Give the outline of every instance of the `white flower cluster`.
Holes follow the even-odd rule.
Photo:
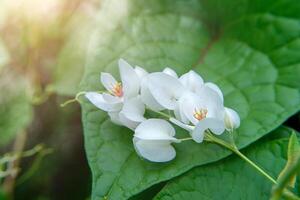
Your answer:
[[[146,109],[168,116],[168,120],[184,129],[188,130],[193,140],[198,143],[202,142],[205,134],[208,130],[217,135],[221,134],[226,130],[232,130],[239,127],[240,123],[239,115],[232,109],[224,107],[223,99],[223,95],[218,86],[213,83],[208,82],[204,82],[200,75],[192,70],[185,74],[179,77],[174,70],[167,68],[160,72],[149,73],[142,68],[137,66],[134,68],[121,58],[119,61],[119,67],[121,82],[117,82],[111,74],[107,73],[101,73],[101,81],[107,92],[102,93],[94,92],[87,92],[85,95],[90,102],[100,109],[106,111],[114,123],[128,127],[134,131],[133,143],[137,153],[142,157],[150,161],[157,162],[164,162],[172,160],[175,157],[176,153],[171,143],[180,143],[180,139],[175,138],[175,130],[171,124],[166,120],[162,119],[145,119],[145,113]],[[170,114],[166,114],[165,110],[168,110]]]

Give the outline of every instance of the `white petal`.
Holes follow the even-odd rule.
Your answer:
[[[208,83],[205,83],[205,87],[206,86],[210,88],[216,92],[217,92],[217,93],[220,97],[223,103],[224,99],[223,94],[221,90],[216,84],[210,82],[206,82]]]
[[[185,116],[189,121],[195,125],[197,124],[199,120],[194,117],[195,109],[206,109],[205,101],[204,103],[201,98],[197,94],[189,92],[187,92],[180,98],[179,103],[180,108]]]
[[[107,102],[111,103],[112,104],[119,103],[123,102],[122,98],[114,96],[110,94],[106,93],[102,93],[103,99]]]
[[[146,77],[142,80],[141,85],[141,98],[144,104],[146,104],[146,106],[155,111],[159,111],[164,109],[155,99],[149,90],[148,85],[148,78]]]
[[[240,125],[240,118],[237,112],[234,110],[230,108],[225,107],[225,120],[224,118],[226,129],[229,130],[230,130],[238,128]]]
[[[132,66],[128,64],[125,60],[121,59],[119,61],[119,69],[122,82],[123,89],[124,95],[125,98],[129,98],[137,96],[139,92],[140,84],[139,78]]]
[[[149,119],[145,121],[144,121],[136,128],[134,136],[140,139],[147,140],[159,140],[172,141],[176,141],[177,139],[173,137],[175,134],[175,130],[172,125],[165,120],[159,119]]]
[[[179,80],[189,91],[196,92],[204,83],[204,82],[200,75],[199,75],[195,72],[192,70],[187,73],[182,75]]]
[[[109,117],[110,115],[110,120],[114,123],[119,125],[123,125],[123,124],[119,117],[119,112],[108,112]]]
[[[142,78],[143,78],[149,73],[144,69],[138,66],[135,66],[135,69],[134,69],[136,73],[140,80],[141,82]]]
[[[174,110],[175,109],[177,105],[177,101],[181,96],[184,92],[184,88],[182,84],[179,81],[179,80],[171,76],[164,73],[158,72],[150,74],[149,74],[148,78],[149,82],[148,83],[148,87],[151,93],[158,103],[165,108],[170,110]]]
[[[177,105],[175,109],[174,110],[174,114],[176,118],[177,119],[182,122],[186,124],[190,123],[189,122],[189,120],[185,115],[182,110],[181,108],[180,110],[180,105],[178,102]]]
[[[144,115],[145,111],[145,106],[141,101],[139,97],[135,97],[124,102],[123,108],[122,109],[119,115],[121,120],[123,124],[124,125],[133,130],[139,125],[139,123],[146,120],[143,115]]]
[[[122,103],[121,99],[118,98],[108,94],[100,94],[96,92],[87,92],[85,95],[88,100],[97,107],[102,110],[109,112],[115,111],[119,111],[122,107]]]
[[[114,77],[110,74],[108,73],[102,72],[100,78],[103,85],[106,89],[107,90],[110,92],[111,92],[117,83],[117,82]]]
[[[172,69],[167,67],[167,68],[164,69],[163,72],[164,73],[169,75],[175,78],[178,78],[178,76],[176,72]]]
[[[121,124],[134,131],[136,127],[141,123],[139,122],[133,121],[128,119],[128,118],[123,115],[125,114],[119,113],[118,117],[120,122],[121,122]]]
[[[174,118],[172,118],[168,119],[174,124],[188,131],[193,131],[195,127],[190,125],[188,125]]]
[[[150,161],[155,162],[167,162],[175,158],[176,154],[175,148],[170,145],[170,142],[164,141],[157,141],[141,140],[137,138],[134,138],[133,141],[136,152],[142,157]]]
[[[145,111],[145,106],[140,99],[140,97],[136,97],[131,99],[130,99],[124,102],[123,109],[122,107],[121,113],[129,119],[133,121],[140,122],[144,121],[145,119],[143,115],[144,115]]]
[[[197,93],[199,99],[201,99],[201,101],[204,107],[208,110],[207,117],[210,118],[217,118],[221,120],[224,120],[224,111],[225,113],[223,102],[222,100],[216,91],[205,85],[204,84]]]
[[[208,129],[210,129],[214,134],[219,135],[223,133],[225,129],[224,122],[218,119],[209,118],[205,118],[205,119],[199,121],[192,133],[192,136],[193,140],[199,143],[201,143],[203,140],[205,132]]]

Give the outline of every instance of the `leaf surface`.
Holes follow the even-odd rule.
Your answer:
[[[299,1],[267,1],[262,3],[258,1],[220,1],[198,1],[194,0],[182,1],[159,0],[147,1],[123,0],[121,1],[103,1],[102,9],[99,13],[99,24],[91,34],[90,49],[84,75],[81,84],[81,91],[103,90],[99,80],[100,72],[104,71],[112,73],[117,77],[117,59],[123,58],[133,65],[142,66],[150,72],[159,71],[166,67],[170,67],[176,70],[178,74],[183,74],[192,69],[200,73],[206,81],[215,82],[220,85],[225,97],[225,105],[238,111],[241,118],[241,126],[238,131],[237,143],[240,148],[247,146],[276,128],[290,116],[300,109],[300,56],[298,52],[300,48],[300,15],[294,7],[299,7]],[[185,172],[192,168],[219,160],[231,154],[222,148],[211,144],[197,144],[190,142],[176,145],[177,155],[176,159],[171,162],[162,164],[150,163],[139,158],[134,151],[132,143],[132,130],[112,124],[105,113],[97,109],[85,100],[82,105],[86,152],[93,176],[92,200],[105,197],[109,199],[126,199],[157,183],[168,180]],[[177,134],[182,135],[187,133],[177,129]]]
[[[263,176],[250,165],[240,158],[236,156],[230,156],[230,157],[221,161],[204,166],[198,167],[192,170],[183,176],[176,178],[168,183],[160,193],[156,196],[155,200],[180,200],[185,199],[196,200],[201,199],[205,200],[212,199],[216,200],[227,199],[251,199],[269,200],[271,191],[272,184],[268,179]],[[246,149],[244,152],[249,158],[261,167],[272,176],[275,177],[280,173],[282,167],[285,165],[288,142],[288,138],[282,138],[269,141],[265,140]],[[281,131],[283,128],[279,128],[274,134]]]

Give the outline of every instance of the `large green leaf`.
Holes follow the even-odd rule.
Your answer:
[[[169,182],[159,194],[153,199],[160,200],[180,200],[184,199],[195,200],[201,199],[205,200],[212,199],[216,200],[227,199],[247,199],[251,200],[256,199],[262,200],[270,198],[272,183],[258,172],[253,167],[237,156],[233,156],[224,160],[204,166],[198,167],[192,170],[183,176],[181,176]],[[286,162],[287,156],[288,138],[282,138],[269,141],[265,140],[248,148],[244,153],[253,161],[269,173],[272,177],[277,177]],[[280,128],[273,134],[276,134],[283,130]]]
[[[31,121],[32,117],[32,108],[29,97],[27,91],[28,87],[28,82],[22,77],[16,73],[8,67],[6,67],[1,71],[0,76],[0,88],[1,92],[0,103],[0,146],[6,144],[17,134],[23,131],[26,127]]]
[[[102,89],[99,79],[100,71],[107,71],[116,75],[117,61],[120,57],[127,59],[131,64],[145,67],[149,72],[161,70],[167,66],[171,66],[180,74],[185,73],[192,68],[202,74],[205,80],[218,83],[224,92],[226,106],[232,107],[238,111],[242,119],[241,127],[238,132],[237,144],[241,148],[250,144],[277,127],[290,116],[299,110],[300,106],[300,55],[297,51],[300,47],[299,36],[300,26],[299,13],[295,7],[299,6],[297,1],[286,3],[272,1],[266,2],[240,1],[202,1],[190,0],[186,1],[156,0],[149,1],[124,0],[120,1],[104,1],[100,13],[99,24],[92,34],[91,46],[84,76],[81,85],[82,90],[97,90]],[[89,102],[85,101],[82,106],[86,149],[89,162],[93,175],[92,199],[96,199],[106,196],[110,199],[125,199],[157,183],[179,175],[194,167],[219,160],[231,153],[215,145],[207,144],[196,144],[192,142],[176,145],[177,156],[174,161],[163,164],[150,163],[139,158],[134,151],[132,144],[132,132],[126,128],[113,125],[107,118],[106,114],[92,106]],[[178,129],[177,134],[183,134]]]

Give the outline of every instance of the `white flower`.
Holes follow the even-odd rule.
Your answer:
[[[172,110],[176,109],[178,100],[182,95],[183,94],[185,89],[178,79],[166,73],[162,72],[156,72],[150,74],[143,79],[141,86],[141,93],[142,101],[151,109],[157,111],[167,109]]]
[[[204,83],[202,77],[192,70],[189,71],[189,72],[182,75],[179,79],[180,81],[188,90],[192,92],[196,92],[200,90],[200,89]]]
[[[225,107],[225,116],[224,120],[226,129],[230,131],[231,130],[238,128],[240,125],[240,118],[237,112],[234,110],[230,108]]]
[[[172,119],[172,122],[190,131],[193,139],[197,142],[202,142],[203,140],[205,131],[208,129],[215,134],[219,135],[223,133],[225,129],[224,122],[224,110],[223,101],[220,97],[218,93],[214,90],[207,86],[203,85],[198,91],[197,93],[187,92],[180,98],[179,103],[179,114],[181,119],[184,118],[194,125],[195,127],[188,125],[185,123],[178,122],[178,120]]]
[[[123,108],[119,114],[119,119],[121,123],[122,124],[131,129],[134,130],[141,122],[146,120],[144,117],[145,110],[145,106],[142,102],[139,96],[130,99],[124,102]]]
[[[159,119],[149,119],[141,123],[136,129],[134,135],[133,142],[134,146],[138,154],[142,157],[150,161],[155,162],[166,162],[171,160],[175,158],[176,152],[174,148],[171,144],[173,142],[181,142],[174,137],[175,133],[175,129],[167,121]]]
[[[167,67],[167,68],[164,69],[163,72],[164,73],[169,75],[175,78],[178,78],[178,76],[176,72],[172,69]]]
[[[140,84],[142,77],[148,73],[140,67],[136,67],[134,70],[125,60],[121,59],[118,61],[121,80],[121,82],[117,82],[111,74],[107,73],[101,73],[100,79],[103,85],[106,89],[108,93],[87,92],[85,95],[90,102],[100,109],[106,111],[109,115],[111,119],[114,123],[128,126],[129,128],[133,128],[134,124],[138,122],[137,118],[130,122],[127,120],[130,120],[132,116],[130,113],[127,118],[128,113],[132,112],[132,104],[137,103],[139,110],[137,114],[140,114],[144,112],[144,110],[138,101],[139,100],[129,100],[138,96],[140,88]],[[119,114],[122,108],[122,115],[121,120]],[[125,103],[125,109],[123,106]]]
[[[204,83],[204,81],[201,76],[192,70],[189,71],[189,72],[182,75],[179,79],[182,84],[190,91],[195,93],[199,93],[199,90],[200,92],[202,86],[206,86],[217,92],[222,100],[223,103],[223,96],[222,92],[218,86],[216,84],[209,82]]]
[[[147,74],[148,76],[148,72],[144,69],[138,66],[134,66],[136,67],[134,69],[140,81],[140,84],[142,80]]]

